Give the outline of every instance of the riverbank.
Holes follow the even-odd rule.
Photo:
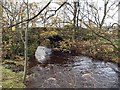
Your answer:
[[[72,53],[76,53],[77,54],[91,57],[97,60],[101,60],[107,62],[109,62],[120,63],[120,59],[118,55],[119,55],[119,52],[116,51],[112,45],[105,43],[96,42],[96,40],[90,40],[88,41],[77,41],[70,49]]]
[[[27,87],[23,84],[22,80],[23,82],[22,78],[23,72],[17,72],[17,73],[12,71],[11,69],[8,69],[4,67],[2,67],[2,88],[23,88]]]

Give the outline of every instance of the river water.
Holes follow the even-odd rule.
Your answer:
[[[27,82],[27,87],[30,88],[119,88],[119,80],[120,76],[119,67],[114,63],[101,61],[99,60],[93,60],[93,59],[86,56],[78,55],[74,55],[66,53],[60,52],[54,52],[48,60],[43,64],[38,63],[36,60],[30,60],[29,63],[29,79]]]

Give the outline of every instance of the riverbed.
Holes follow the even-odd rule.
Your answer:
[[[27,82],[27,87],[30,88],[120,88],[119,83],[120,73],[118,65],[114,63],[110,62],[106,62],[99,60],[95,60],[89,57],[81,55],[73,55],[66,53],[60,52],[56,52],[43,64],[41,64],[34,60],[29,61],[29,79]]]

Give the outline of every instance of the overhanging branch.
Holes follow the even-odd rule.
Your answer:
[[[100,37],[110,42],[111,45],[120,53],[120,52],[119,48],[115,45],[114,45],[112,41],[105,37],[97,33],[93,30],[92,29],[90,26],[85,23],[83,24],[88,27],[93,33],[99,37]]]
[[[24,22],[28,22],[32,20],[41,14],[45,9],[45,8],[49,6],[49,4],[53,1],[51,0],[43,7],[44,8],[37,13],[39,14],[37,14],[31,18],[27,19],[26,19],[15,24],[9,26],[8,28],[10,28]]]
[[[65,2],[59,6],[56,10],[51,10],[48,12],[52,11],[56,12],[48,17],[46,18],[48,19],[56,14],[59,9],[62,9],[60,8],[66,4],[66,2]],[[46,11],[45,16],[47,13]]]

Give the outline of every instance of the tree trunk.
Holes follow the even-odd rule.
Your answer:
[[[74,26],[73,31],[73,40],[77,39],[76,38],[76,35],[77,29],[79,25],[78,26],[79,13],[79,1],[75,2],[74,3],[74,11],[73,24],[73,28]]]
[[[76,25],[76,19],[77,9],[76,2],[74,2],[74,13],[73,22],[74,28]]]
[[[28,31],[29,25],[29,21],[27,21],[27,24],[25,32],[25,41],[24,45],[25,49],[24,47],[25,51],[24,53],[25,57],[24,68],[23,79],[24,84],[26,80],[27,70],[27,63],[28,51],[28,45],[27,47],[28,41]],[[27,16],[29,20],[29,11],[28,4],[28,0],[27,1]]]
[[[1,67],[2,61],[2,27],[3,29],[2,24],[2,15],[3,17],[2,13],[3,15],[2,7],[0,5],[0,90],[2,87],[2,71],[1,73],[2,69],[2,65]]]

